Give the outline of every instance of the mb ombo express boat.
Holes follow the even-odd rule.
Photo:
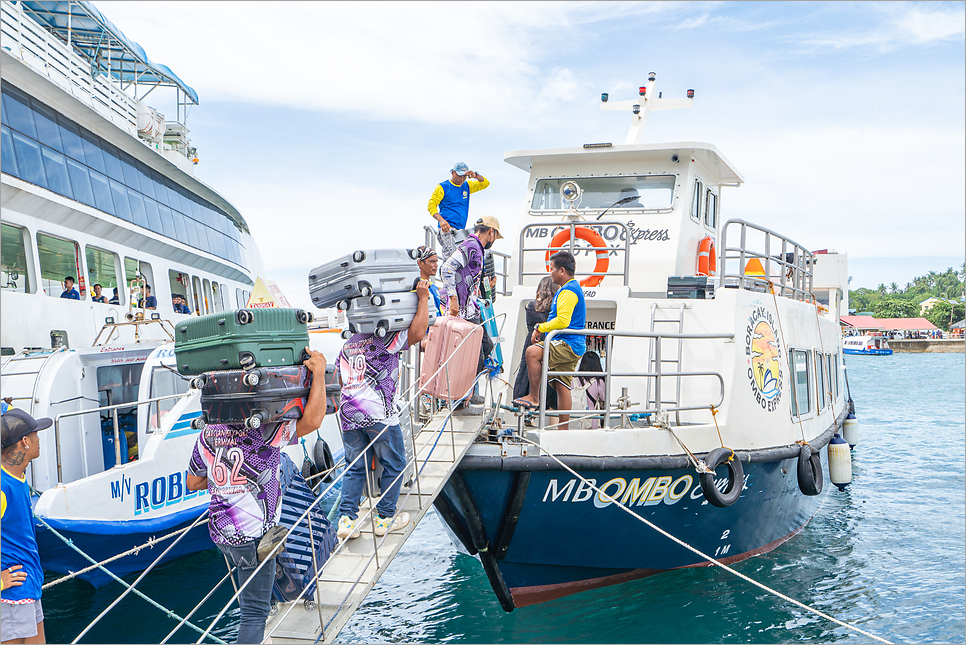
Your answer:
[[[197,158],[184,121],[189,107],[198,104],[198,95],[165,66],[153,63],[142,50],[88,2],[3,2],[0,40],[2,88],[2,158],[0,294],[1,395],[34,416],[55,418],[54,428],[41,434],[41,456],[27,468],[27,480],[37,492],[38,539],[43,567],[54,572],[78,571],[91,563],[47,529],[48,525],[98,562],[190,524],[208,507],[207,494],[187,491],[184,472],[197,434],[189,422],[201,412],[197,392],[187,396],[188,384],[173,369],[173,324],[188,316],[173,311],[172,294],[183,295],[193,316],[245,306],[263,263],[243,217],[224,197],[193,175]],[[145,549],[107,565],[117,575],[139,570],[157,558],[161,549]],[[167,555],[173,557],[212,547],[206,526],[198,526]],[[343,450],[333,419],[327,419],[320,432],[309,435],[303,449],[313,455],[319,436],[327,438],[337,459]],[[144,101],[154,91],[176,93],[178,115],[170,120]],[[335,357],[337,334],[312,334],[313,346]],[[138,307],[139,294],[146,283],[159,303],[155,311]],[[61,298],[65,276],[75,277],[78,300]],[[83,576],[97,585],[111,579],[97,568]],[[109,301],[105,303],[93,301],[95,283]],[[302,464],[303,445],[286,449]]]
[[[507,287],[496,301],[497,316],[505,315],[502,341],[512,384],[527,332],[524,313],[555,249],[575,249],[585,300],[588,349],[599,353],[606,390],[605,409],[596,411],[600,428],[572,415],[570,430],[557,429],[544,401],[531,429],[522,415],[500,410],[444,488],[435,506],[459,547],[478,555],[505,610],[683,567],[706,566],[709,562],[625,512],[621,505],[720,562],[730,563],[772,550],[802,530],[821,505],[827,447],[848,414],[839,322],[844,256],[814,253],[784,235],[739,219],[721,222],[722,188],[741,186],[744,177],[713,145],[695,142],[639,143],[650,111],[690,106],[694,97],[672,100],[656,96],[654,73],[635,99],[616,104],[603,95],[603,108],[632,111],[632,127],[625,144],[508,152],[504,160],[529,174],[519,235],[508,263]],[[493,401],[510,402],[510,388],[492,390]]]
[[[889,346],[887,339],[883,336],[862,335],[860,336],[848,336],[843,339],[843,353],[848,354],[871,355],[892,355],[893,351]]]

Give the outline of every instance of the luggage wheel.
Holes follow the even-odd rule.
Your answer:
[[[360,282],[358,285],[358,289],[361,295],[366,297],[370,296],[374,293],[370,284],[366,282]]]
[[[299,309],[295,313],[296,321],[302,324],[307,324],[313,320],[312,313]]]
[[[353,261],[359,263],[365,261],[366,255],[364,251],[358,250],[354,252],[352,257]]]
[[[311,357],[311,355],[307,350],[303,349],[300,354],[299,360],[299,364],[303,364],[306,361]]]
[[[190,388],[199,390],[203,388],[206,382],[206,376],[198,376],[191,379],[189,383]]]
[[[254,369],[256,366],[255,362],[255,358],[253,354],[249,352],[240,352],[239,355],[239,364],[243,369],[248,370]]]
[[[378,326],[375,330],[374,332],[375,336],[379,337],[380,338],[385,338],[388,332],[386,328],[382,326]]]
[[[263,419],[262,415],[259,413],[255,413],[245,421],[245,426],[251,429],[256,429],[260,427],[262,423]]]
[[[345,311],[348,310],[350,304],[348,300],[342,300],[338,302],[337,302],[336,306],[337,310],[341,311]]]
[[[237,310],[235,315],[237,324],[242,325],[249,324],[253,322],[254,318],[253,312],[245,309]]]
[[[316,604],[314,600],[306,598],[303,602],[303,606],[305,610],[310,612],[316,609]]]
[[[408,255],[414,260],[418,260],[419,256],[419,253],[417,249],[409,249],[408,251]]]
[[[203,413],[201,415],[193,419],[190,424],[191,428],[198,430],[203,430],[207,424],[205,416]]]
[[[370,300],[370,304],[377,307],[385,305],[385,298],[382,294],[378,294],[372,296]]]
[[[260,370],[254,370],[245,374],[244,374],[242,378],[242,382],[246,385],[252,387],[257,386],[261,379],[262,374]]]
[[[347,329],[343,331],[341,335],[344,340],[348,340],[352,335],[351,331]]]

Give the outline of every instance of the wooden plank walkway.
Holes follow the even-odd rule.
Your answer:
[[[302,601],[278,604],[278,612],[268,618],[265,634],[275,643],[332,643],[393,560],[420,521],[425,517],[435,499],[477,436],[482,422],[482,416],[454,416],[441,433],[447,411],[441,410],[415,438],[416,469],[422,468],[422,472],[409,488],[403,486],[396,512],[408,512],[412,520],[405,530],[380,537],[374,535],[371,522],[365,521],[359,538],[346,540],[322,567],[321,580],[313,599],[318,605],[307,609]],[[369,511],[368,499],[363,499],[360,508],[360,519]],[[325,626],[324,637],[320,625],[321,608],[321,624]]]

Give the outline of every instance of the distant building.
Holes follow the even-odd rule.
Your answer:
[[[950,326],[950,338],[964,338],[964,324],[966,324],[966,321],[960,321]]]
[[[874,318],[870,316],[842,316],[840,322],[844,335],[864,335],[872,333],[880,333],[894,338],[915,336],[917,332],[925,334],[939,330],[936,326],[924,318]]]
[[[920,303],[920,315],[924,315],[926,311],[930,310],[934,306],[938,303],[944,301],[952,303],[950,304],[955,304],[955,301],[948,300],[941,298],[934,297],[930,297]]]

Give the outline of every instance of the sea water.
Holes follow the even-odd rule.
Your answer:
[[[796,600],[893,642],[964,642],[966,627],[966,512],[964,473],[966,394],[964,354],[896,354],[892,356],[847,356],[849,384],[861,427],[860,441],[853,453],[853,482],[844,493],[832,488],[818,513],[801,533],[773,551],[734,565],[738,571]],[[430,512],[340,635],[342,642],[486,642],[707,643],[865,642],[869,639],[790,604],[718,568],[689,568],[503,613],[478,560],[457,552],[434,513]],[[177,561],[150,574],[137,588],[183,617],[225,572],[225,564],[216,550]],[[123,590],[116,583],[97,590],[75,579],[52,588],[43,595],[48,642],[69,642]],[[177,624],[141,599],[129,596],[86,636],[84,642],[157,643]],[[232,594],[227,589],[219,593],[192,618],[206,627]],[[237,631],[238,610],[234,606],[213,633],[230,641]],[[199,635],[183,627],[171,642],[194,642]]]

